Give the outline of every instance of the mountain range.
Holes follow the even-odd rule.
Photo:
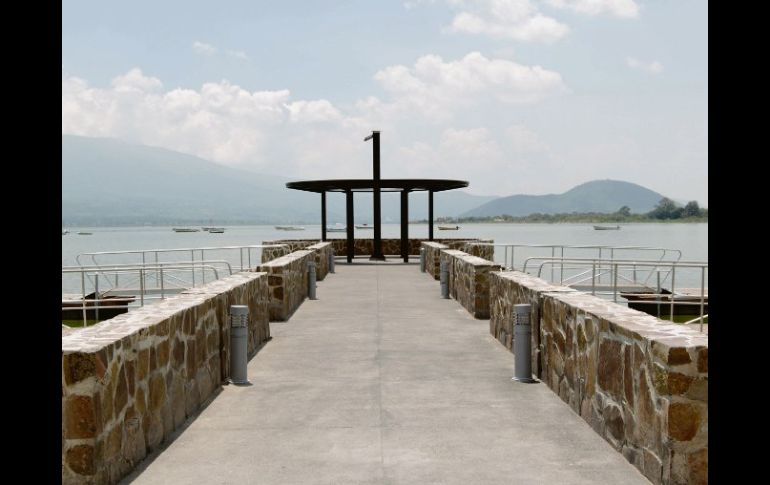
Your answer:
[[[285,183],[297,179],[227,167],[198,157],[161,148],[132,144],[112,139],[62,135],[62,223],[69,225],[195,224],[200,223],[237,224],[241,223],[264,224],[320,223],[320,198],[318,194],[287,189]],[[646,188],[627,182],[604,180],[588,182],[559,195],[516,195],[505,197],[473,195],[459,190],[436,193],[434,197],[434,217],[521,215],[533,213],[594,212],[614,212],[626,204],[634,212],[650,211],[663,196]],[[345,199],[343,194],[327,194],[327,223],[345,222]],[[398,193],[383,193],[382,202],[382,222],[397,222],[401,219]],[[355,223],[372,223],[372,197],[368,194],[355,194]],[[419,192],[410,195],[409,220],[427,219],[427,193]]]
[[[505,214],[516,217],[537,213],[546,214],[584,212],[611,213],[615,212],[623,206],[628,206],[633,213],[642,213],[649,212],[665,196],[636,184],[622,181],[606,180],[596,180],[581,184],[562,194],[534,195],[514,195],[495,199],[480,206],[465,212],[460,216],[471,217],[497,216]]]

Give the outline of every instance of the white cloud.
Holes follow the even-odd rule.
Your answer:
[[[340,112],[327,100],[316,100],[314,101],[298,101],[285,105],[290,114],[290,120],[293,122],[307,123],[314,122],[325,122],[341,120],[342,116]]]
[[[194,41],[192,46],[194,51],[199,54],[207,56],[212,56],[217,53],[217,48],[209,44],[198,41]]]
[[[248,58],[247,54],[243,51],[239,50],[228,50],[227,53],[228,56],[233,57],[238,59],[247,60]]]
[[[523,125],[519,124],[515,124],[508,127],[505,131],[505,138],[510,145],[512,150],[517,153],[539,153],[548,151],[547,145],[540,139],[539,135]]]
[[[453,177],[462,178],[463,174],[468,174],[468,167],[472,166],[477,173],[500,173],[507,169],[505,154],[487,128],[479,127],[470,129],[462,129],[448,128],[442,131],[438,140],[433,143],[420,141],[400,147],[396,152],[396,158],[402,163],[403,177],[424,177],[439,173],[446,174],[449,178]],[[497,182],[489,183],[495,177],[486,177],[483,182],[480,178],[473,181],[473,192],[496,193],[501,187]]]
[[[141,70],[137,68],[134,68],[124,75],[115,77],[111,83],[114,89],[119,92],[127,92],[131,91],[138,92],[150,92],[157,91],[162,88],[162,83],[159,79],[152,77],[147,77],[143,75]]]
[[[569,28],[564,24],[541,13],[535,4],[530,0],[443,0],[453,11],[457,12],[450,25],[444,28],[445,32],[476,34],[486,35],[495,38],[500,38],[526,42],[540,42],[549,43],[559,40],[569,32]],[[405,9],[410,10],[421,4],[434,4],[437,0],[412,0],[404,3]]]
[[[160,80],[143,75],[140,69],[133,69],[126,74],[116,77],[109,88],[90,87],[83,79],[68,76],[62,80],[62,133],[90,136],[108,136],[177,150],[227,164],[258,160],[269,146],[270,137],[293,117],[303,121],[314,121],[323,116],[332,116],[336,111],[327,100],[305,101],[299,100],[290,104],[290,94],[288,90],[250,92],[226,81],[204,84],[199,90],[175,89],[163,92]]]
[[[507,169],[507,157],[519,150],[534,150],[539,146],[537,136],[522,127],[511,127],[506,135],[491,131],[492,125],[469,128],[454,126],[455,120],[464,120],[466,113],[497,113],[505,106],[533,102],[566,90],[559,74],[536,66],[525,66],[508,60],[488,59],[476,52],[454,61],[445,61],[436,56],[426,56],[417,60],[413,66],[391,66],[375,75],[388,95],[383,101],[371,95],[343,108],[325,99],[296,99],[288,90],[250,91],[227,81],[208,82],[196,88],[165,88],[160,80],[135,68],[117,77],[106,87],[96,87],[77,77],[64,75],[62,79],[62,134],[109,137],[188,153],[226,165],[245,167],[264,172],[312,178],[369,177],[371,147],[361,140],[373,129],[381,129],[386,138],[382,156],[388,161],[382,172],[386,176],[432,176],[440,172],[460,177],[467,172],[469,162],[484,169],[486,174]],[[474,183],[474,189],[501,193],[494,177],[480,176]],[[510,140],[518,140],[518,148],[512,149]]]
[[[435,142],[420,141],[402,146],[397,150],[395,158],[402,163],[404,176],[421,177],[443,172],[448,177],[464,178],[470,181],[469,192],[481,194],[510,195],[516,193],[531,193],[541,191],[548,185],[544,182],[556,177],[558,172],[558,162],[554,160],[549,147],[532,131],[522,124],[511,126],[497,134],[485,127],[467,129],[445,128]]]
[[[659,74],[663,72],[664,68],[662,64],[657,61],[647,62],[641,61],[632,57],[627,57],[626,62],[627,66],[633,69],[639,70],[650,73],[655,74]]]
[[[567,91],[559,73],[547,70],[539,66],[527,66],[503,59],[489,59],[477,52],[471,52],[460,60],[444,62],[440,56],[429,55],[419,58],[411,68],[403,65],[390,66],[376,73],[374,77],[393,98],[392,106],[383,106],[376,98],[366,101],[366,108],[383,111],[390,109],[404,110],[438,120],[448,118],[453,111],[484,101],[492,100],[508,104],[529,103]]]
[[[544,0],[550,5],[556,8],[563,9],[569,9],[577,13],[591,15],[607,14],[622,18],[636,18],[639,14],[639,7],[634,0]]]
[[[450,6],[461,9],[447,29],[451,32],[455,32],[486,35],[496,38],[505,38],[525,42],[540,42],[549,43],[559,40],[569,32],[569,28],[565,25],[550,17],[544,16],[530,0],[485,0],[478,2],[450,2]]]

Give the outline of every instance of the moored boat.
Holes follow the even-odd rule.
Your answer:
[[[300,226],[291,226],[285,225],[287,226],[274,226],[276,230],[293,231],[300,231],[305,230],[305,228]]]
[[[613,226],[609,226],[595,225],[592,227],[596,230],[619,230],[620,228],[620,226],[619,225]]]

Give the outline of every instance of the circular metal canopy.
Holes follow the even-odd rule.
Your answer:
[[[325,192],[371,192],[374,188],[374,181],[370,179],[339,179],[337,180],[319,180],[290,182],[286,184],[286,188],[320,193]],[[470,184],[466,181],[439,179],[382,179],[379,184],[381,191],[430,191],[437,192],[467,187]]]

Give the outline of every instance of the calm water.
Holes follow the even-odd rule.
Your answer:
[[[708,261],[708,224],[623,224],[620,230],[598,231],[587,224],[463,224],[458,231],[434,231],[434,237],[468,238],[491,238],[497,243],[568,245],[645,246],[682,250],[682,260]],[[271,226],[231,226],[222,234],[210,234],[206,232],[174,233],[170,227],[101,227],[89,228],[69,227],[70,234],[62,236],[62,266],[76,265],[75,255],[87,252],[150,249],[190,248],[220,246],[237,246],[259,244],[264,240],[288,238],[320,238],[320,225],[305,225],[305,231],[280,231]],[[522,250],[515,253],[516,267],[527,257],[534,256],[550,256],[550,250]],[[426,224],[410,224],[409,233],[411,238],[427,238],[428,229]],[[79,278],[63,277],[62,292],[79,292]],[[400,226],[396,224],[384,224],[382,228],[383,238],[400,238]],[[689,275],[677,273],[677,287],[685,283],[689,286],[699,286],[699,276]],[[238,264],[238,252],[221,252],[208,257],[227,260]],[[627,252],[615,254],[615,258],[650,259],[651,254]],[[131,263],[138,261],[137,256],[125,256],[102,261]],[[564,255],[572,257],[594,257],[597,253],[573,251]],[[357,238],[372,238],[373,230],[355,230]],[[498,247],[494,259],[503,263],[504,251]],[[329,238],[346,238],[345,233],[328,233]],[[78,231],[92,232],[92,235],[77,235]],[[258,252],[253,252],[252,261],[258,260]],[[172,257],[165,257],[165,261],[173,261]]]

